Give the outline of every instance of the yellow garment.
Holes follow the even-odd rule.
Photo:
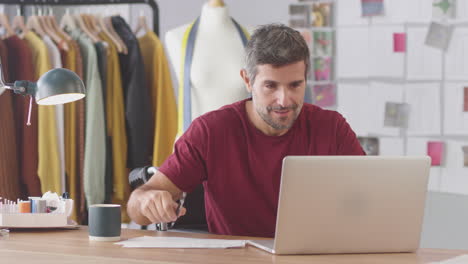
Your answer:
[[[60,194],[61,188],[60,163],[59,148],[57,140],[58,136],[56,130],[57,126],[55,110],[55,106],[45,106],[39,105],[38,110],[38,150],[39,154],[38,173],[41,183],[41,190],[43,193],[49,191],[56,192]],[[47,48],[43,41],[37,36],[33,32],[29,31],[24,36],[32,52],[33,60],[35,67],[35,79],[37,79],[52,68]]]
[[[126,167],[127,157],[127,140],[125,122],[125,115],[123,89],[121,79],[120,64],[116,46],[108,36],[100,32],[99,37],[108,43],[107,54],[106,93],[106,100],[105,104],[106,109],[107,133],[111,137],[112,151],[113,183],[113,203],[121,204],[122,222],[129,222],[130,220],[126,212],[126,206],[130,193],[130,187],[128,183],[128,171]]]
[[[155,119],[153,154],[153,165],[160,166],[173,151],[173,146],[177,130],[177,111],[173,87],[168,64],[162,44],[154,32],[148,31],[145,35],[138,39],[145,67],[145,72],[149,87],[153,109],[153,115]]]
[[[65,168],[67,180],[66,190],[70,193],[70,198],[75,201],[75,205],[71,217],[73,220],[77,221],[77,213],[79,209],[77,197],[78,197],[78,193],[77,186],[79,186],[79,181],[77,178],[77,147],[76,143],[77,139],[77,118],[76,103],[72,102],[64,105],[65,127]],[[66,54],[66,59],[64,67],[76,73],[76,59],[77,53],[73,45],[69,44],[69,50]]]

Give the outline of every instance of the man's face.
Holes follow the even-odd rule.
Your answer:
[[[248,78],[244,78],[248,89],[252,94],[252,101],[254,109],[264,122],[274,130],[279,132],[290,129],[302,109],[306,83],[305,76],[305,65],[303,61],[302,61],[279,67],[275,67],[269,64],[261,65],[257,65],[257,75],[253,84]]]

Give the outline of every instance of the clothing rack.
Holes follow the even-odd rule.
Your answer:
[[[19,5],[22,14],[25,14],[24,10],[25,6],[32,5],[38,6],[43,5],[41,6],[74,5],[92,5],[115,4],[146,4],[150,6],[152,10],[153,16],[153,29],[155,33],[159,36],[159,9],[158,5],[155,0],[0,0],[0,4],[15,5]]]

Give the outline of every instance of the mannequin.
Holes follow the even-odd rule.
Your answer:
[[[192,103],[191,112],[191,120],[205,113],[219,108],[224,105],[247,98],[248,93],[238,72],[243,68],[244,47],[240,36],[228,13],[228,9],[217,1],[214,5],[212,0],[204,4],[200,17],[199,25],[194,47],[194,53],[190,75],[191,87],[191,99]],[[185,32],[190,25],[189,23],[166,32],[165,41],[169,59],[178,78],[181,78],[182,56],[182,43]]]

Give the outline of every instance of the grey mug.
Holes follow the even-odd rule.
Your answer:
[[[117,204],[97,204],[89,206],[88,226],[89,232],[89,239],[93,241],[119,241],[121,233],[121,206]]]

